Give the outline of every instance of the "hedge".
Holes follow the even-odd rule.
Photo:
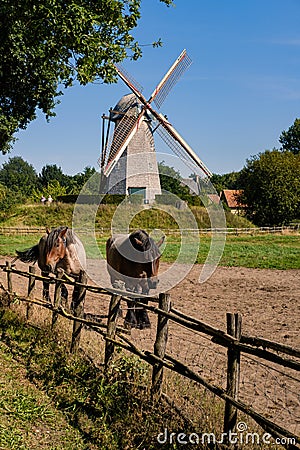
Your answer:
[[[127,197],[124,195],[110,195],[108,194],[104,196],[102,195],[84,195],[69,194],[65,195],[62,195],[57,197],[57,201],[59,201],[65,203],[69,203],[90,204],[119,204]]]

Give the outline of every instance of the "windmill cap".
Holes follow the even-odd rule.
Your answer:
[[[119,101],[113,109],[111,113],[111,120],[116,121],[121,120],[124,114],[124,113],[128,112],[131,108],[139,109],[140,110],[142,106],[142,104],[138,99],[135,94],[131,93],[130,94],[124,95]]]

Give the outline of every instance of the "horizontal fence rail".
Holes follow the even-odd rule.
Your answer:
[[[262,361],[266,361],[294,372],[300,372],[300,350],[296,348],[265,339],[242,334],[241,316],[237,314],[227,314],[227,332],[221,330],[193,317],[187,315],[171,306],[169,295],[164,293],[151,297],[133,294],[116,289],[107,290],[88,284],[85,273],[81,273],[79,280],[75,281],[61,271],[57,276],[43,277],[35,273],[35,268],[31,265],[28,271],[18,270],[8,262],[0,267],[6,275],[7,281],[7,288],[1,282],[0,287],[11,303],[15,299],[25,303],[27,320],[31,317],[31,309],[33,305],[47,309],[52,315],[52,326],[55,327],[57,316],[61,316],[73,322],[70,350],[74,353],[80,345],[80,335],[83,327],[88,327],[92,331],[102,336],[105,341],[105,365],[107,369],[114,356],[114,351],[116,347],[122,348],[141,358],[152,366],[152,380],[151,395],[156,402],[162,395],[163,370],[166,368],[197,383],[225,402],[224,419],[224,433],[235,430],[238,410],[250,417],[275,438],[286,438],[286,449],[300,448],[300,437],[257,411],[239,398],[240,355],[251,355]],[[176,324],[198,335],[208,336],[211,343],[227,349],[227,385],[226,389],[210,381],[168,352],[168,328],[171,323]],[[157,323],[156,336],[152,351],[139,348],[131,339],[131,330],[117,324],[119,307],[123,301],[135,308],[143,308],[157,316]],[[84,312],[85,297],[88,292],[105,295],[108,300],[106,314],[98,315]],[[53,302],[35,298],[36,281],[54,284],[55,289]],[[20,276],[28,279],[28,287],[26,295],[16,294],[13,289],[13,276]],[[73,288],[71,310],[64,304],[61,295],[61,288],[63,282]],[[293,375],[293,380],[298,383],[298,393],[300,381]],[[152,304],[146,304],[142,301],[146,299]]]
[[[162,232],[178,234],[185,232],[204,234],[228,234],[230,235],[249,234],[253,235],[258,234],[266,234],[290,232],[300,232],[300,223],[288,226],[272,227],[245,227],[211,228],[182,229],[162,229]],[[0,234],[5,235],[16,235],[45,234],[45,227],[0,227]],[[108,235],[112,232],[110,228],[97,227],[94,229],[88,229],[76,230],[81,234],[89,234],[104,235]],[[124,234],[129,231],[124,229]]]

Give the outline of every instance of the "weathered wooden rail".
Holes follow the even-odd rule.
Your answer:
[[[152,366],[152,379],[151,394],[154,401],[160,399],[162,395],[164,368],[171,370],[203,386],[225,402],[224,417],[224,433],[228,436],[230,431],[234,432],[237,422],[237,412],[241,411],[251,417],[267,432],[275,438],[287,438],[285,447],[291,449],[300,448],[300,438],[256,411],[250,406],[239,400],[240,358],[242,353],[249,354],[261,359],[295,371],[300,371],[300,350],[295,348],[265,339],[242,335],[242,319],[240,314],[227,313],[227,332],[223,331],[171,307],[169,294],[162,293],[158,296],[146,297],[152,304],[146,305],[140,301],[143,296],[131,294],[117,289],[108,290],[87,284],[86,274],[82,272],[78,280],[74,281],[68,277],[61,271],[56,276],[44,277],[36,274],[34,267],[29,267],[28,273],[17,269],[8,262],[0,268],[6,273],[7,281],[7,289],[2,283],[1,287],[10,299],[17,298],[26,304],[26,316],[28,320],[31,316],[32,304],[48,309],[52,314],[52,326],[55,327],[58,316],[62,316],[69,320],[73,321],[73,328],[70,347],[70,352],[76,352],[79,347],[81,332],[84,325],[101,335],[105,341],[105,358],[104,362],[107,369],[114,356],[114,351],[117,346],[136,355]],[[225,389],[210,382],[168,353],[167,348],[169,322],[174,322],[194,332],[209,336],[212,342],[227,348],[227,385]],[[132,341],[128,329],[117,325],[120,303],[125,300],[137,307],[142,307],[158,316],[156,336],[152,351],[139,349]],[[100,316],[107,319],[105,323],[98,320],[93,320],[93,315],[89,314],[85,317],[84,308],[85,296],[88,291],[106,295],[109,301],[107,315]],[[55,289],[53,302],[34,298],[37,281],[45,281],[55,285]],[[13,290],[13,278],[14,274],[28,278],[27,296],[17,295]],[[61,292],[62,283],[73,286],[72,307],[70,312],[62,301]]]
[[[300,229],[300,223],[287,226],[271,227],[239,227],[217,228],[199,228],[182,230],[184,229],[163,229],[162,232],[173,234],[179,234],[186,231],[202,234],[224,234],[235,235],[248,234],[252,235],[261,234],[270,234],[275,233],[294,232],[299,233]],[[40,235],[45,233],[45,227],[0,227],[0,235],[26,235],[35,234]],[[100,227],[96,229],[87,229],[77,230],[83,234],[87,234],[96,233],[96,235],[110,235],[112,229]],[[125,229],[124,232],[128,232]]]

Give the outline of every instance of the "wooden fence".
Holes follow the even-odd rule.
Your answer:
[[[78,280],[74,281],[68,277],[61,271],[56,276],[46,278],[37,274],[34,267],[30,267],[28,272],[18,270],[8,262],[0,268],[6,273],[7,281],[7,289],[2,283],[1,288],[6,292],[9,299],[17,298],[26,303],[26,318],[30,318],[32,304],[48,309],[52,314],[52,326],[55,326],[58,315],[74,322],[69,351],[74,352],[79,348],[82,328],[86,326],[103,337],[105,341],[105,366],[108,367],[113,357],[115,348],[122,348],[134,354],[152,366],[152,378],[151,395],[156,402],[161,396],[164,371],[164,367],[201,385],[225,402],[224,415],[224,433],[234,432],[237,422],[237,411],[241,411],[256,421],[263,429],[274,437],[285,441],[284,447],[291,449],[300,448],[300,438],[256,411],[250,406],[239,400],[240,357],[242,353],[252,355],[256,357],[296,371],[300,371],[300,350],[265,339],[244,335],[242,331],[242,319],[240,314],[227,313],[227,331],[225,332],[195,318],[189,316],[171,307],[169,294],[163,293],[151,298],[146,297],[151,304],[145,305],[142,301],[144,296],[131,293],[129,298],[127,293],[117,289],[107,290],[87,284],[86,274],[82,272]],[[196,333],[202,333],[210,337],[211,341],[227,349],[227,387],[224,389],[208,381],[199,374],[167,352],[168,328],[171,321]],[[120,304],[124,300],[135,307],[142,307],[157,315],[157,323],[156,336],[152,351],[142,350],[135,345],[130,338],[130,331],[117,325],[118,312]],[[106,295],[110,297],[107,314],[99,316],[84,313],[85,296],[88,291]],[[52,302],[34,298],[36,281],[44,281],[55,285],[54,298]],[[15,274],[28,278],[28,287],[26,296],[16,295],[13,290],[13,278]],[[73,286],[72,303],[72,312],[62,303],[61,290],[62,283]]]
[[[210,233],[235,235],[246,234],[254,235],[259,234],[266,234],[290,232],[300,232],[300,224],[298,223],[289,226],[271,227],[250,227],[244,228],[240,227],[222,228],[201,228],[184,230],[180,229],[164,229],[161,231],[168,233],[176,233],[180,234],[181,232],[186,231],[202,234],[212,234]],[[0,227],[0,234],[7,235],[25,235],[36,234],[40,235],[45,233],[45,227]],[[98,235],[111,235],[111,229],[99,227],[94,230],[82,229],[84,230],[77,230],[81,233],[86,233],[90,234],[95,232],[97,236]],[[127,234],[127,229],[123,231]]]

